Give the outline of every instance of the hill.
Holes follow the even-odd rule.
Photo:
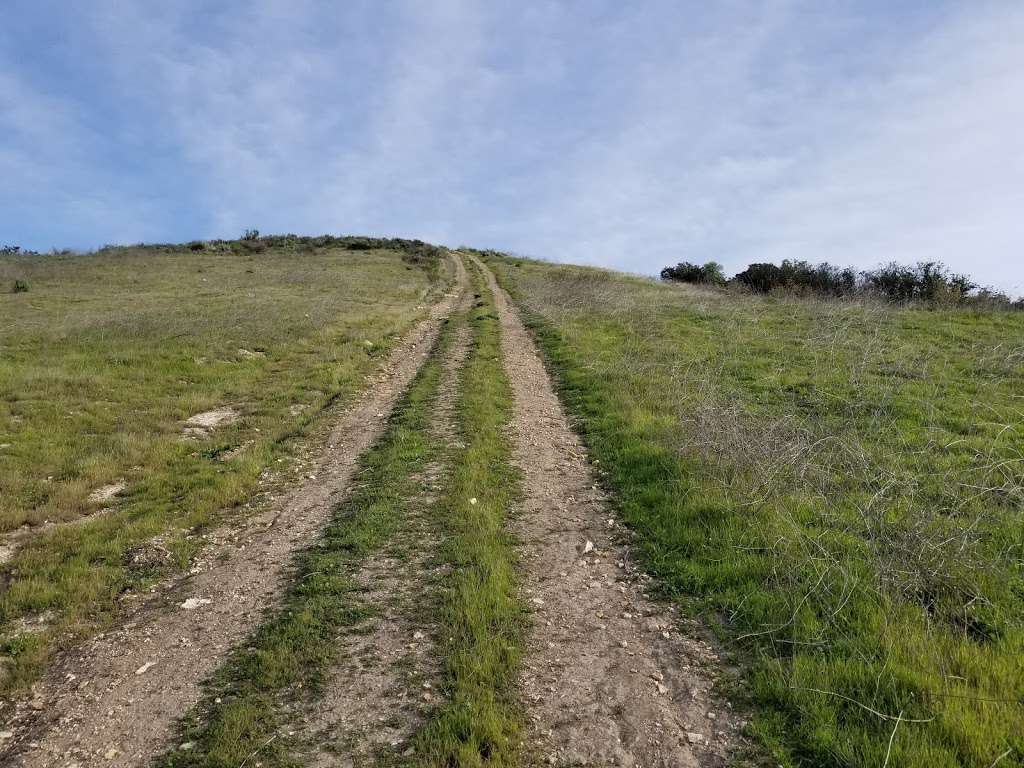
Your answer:
[[[0,760],[25,768],[37,766],[562,765],[1010,766],[1022,764],[1024,723],[1024,313],[983,306],[897,306],[861,294],[836,298],[754,295],[410,241],[349,237],[260,236],[252,231],[240,240],[107,248],[88,254],[3,254],[0,262],[0,453]]]

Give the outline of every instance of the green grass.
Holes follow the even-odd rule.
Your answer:
[[[197,544],[187,531],[203,527],[252,496],[260,473],[290,451],[290,439],[308,429],[325,409],[356,394],[393,343],[443,287],[436,263],[399,244],[305,240],[281,238],[268,242],[210,244],[204,251],[172,246],[107,249],[86,255],[0,257],[0,286],[21,278],[31,290],[2,297],[0,308],[0,534],[28,523],[81,521],[47,528],[31,538],[0,574],[0,692],[26,685],[40,673],[58,636],[67,639],[85,634],[108,618],[121,592],[154,575],[125,567],[132,549],[160,534],[170,534],[167,546],[184,567]],[[198,443],[181,441],[182,420],[224,404],[236,408],[241,418]],[[102,505],[88,500],[91,490],[120,479],[128,482],[110,514],[91,516]],[[18,636],[11,631],[19,618],[46,612],[52,614],[51,631]],[[244,447],[234,459],[222,460],[225,451]]]
[[[292,584],[282,607],[244,643],[244,648],[235,651],[208,686],[204,702],[183,721],[181,740],[194,742],[194,749],[169,752],[159,764],[175,767],[234,768],[255,753],[263,766],[295,765],[298,746],[286,737],[277,739],[286,723],[286,705],[297,700],[313,707],[337,650],[339,633],[356,630],[374,611],[360,597],[361,588],[352,576],[367,557],[382,548],[399,533],[418,485],[416,475],[438,453],[430,434],[431,411],[441,376],[439,357],[453,336],[450,328],[444,331],[431,357],[418,374],[396,409],[382,438],[361,461],[360,483],[339,509],[316,544],[297,558]]]
[[[893,308],[864,304],[731,295],[663,285],[608,272],[491,257],[498,276],[523,306],[622,516],[636,532],[636,551],[668,597],[709,622],[744,670],[738,683],[753,711],[751,731],[780,764],[807,766],[883,766],[935,767],[1024,765],[1024,381],[1024,314]]]
[[[444,661],[444,702],[416,739],[417,761],[432,766],[503,766],[516,764],[522,713],[513,687],[520,662],[523,609],[517,597],[514,543],[505,526],[509,510],[518,493],[518,478],[509,463],[510,453],[507,431],[512,415],[512,394],[501,363],[500,327],[491,295],[474,267],[473,278],[478,297],[470,316],[474,341],[460,380],[459,428],[465,447],[456,453],[439,511],[445,531],[444,556],[453,568],[443,588],[439,634]]]

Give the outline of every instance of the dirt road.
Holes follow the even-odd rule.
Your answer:
[[[672,767],[724,765],[736,743],[739,719],[711,693],[718,659],[712,649],[679,621],[671,609],[648,598],[646,580],[629,558],[628,540],[557,397],[553,383],[518,312],[489,269],[473,255],[495,299],[502,335],[502,360],[515,399],[510,429],[514,462],[522,476],[522,501],[512,518],[520,562],[521,600],[530,617],[517,693],[526,716],[522,760],[527,765]],[[381,377],[339,419],[308,477],[257,519],[220,531],[188,578],[160,592],[115,629],[61,659],[19,707],[0,745],[0,763],[27,768],[145,765],[173,743],[176,721],[200,700],[203,684],[281,599],[291,559],[316,538],[351,485],[360,458],[382,433],[391,409],[421,367],[447,317],[470,306],[470,282],[461,258],[455,255],[457,286],[392,354]],[[338,637],[338,654],[317,709],[290,715],[300,759],[312,765],[363,765],[391,746],[406,745],[429,712],[423,701],[444,688],[428,618],[412,619],[439,535],[423,511],[450,468],[442,462],[431,466],[422,477],[423,499],[411,499],[403,535],[417,544],[410,550],[403,539],[362,565],[356,578],[377,619],[363,631]],[[467,341],[463,334],[445,352],[432,439],[451,442]]]

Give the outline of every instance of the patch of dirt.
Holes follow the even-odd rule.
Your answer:
[[[102,503],[112,499],[127,487],[127,482],[123,480],[119,480],[115,482],[93,490],[88,497],[89,503]]]
[[[17,551],[17,544],[13,542],[6,542],[4,543],[0,543],[0,566],[4,565],[9,562],[12,561]]]
[[[295,552],[311,543],[347,492],[360,455],[377,439],[393,406],[421,366],[442,324],[467,286],[464,276],[456,289],[441,300],[395,349],[363,395],[340,416],[307,478],[266,511],[250,520],[240,529],[236,525],[203,537],[212,542],[185,580],[156,589],[119,627],[96,637],[56,661],[34,690],[32,701],[19,703],[1,728],[14,735],[0,743],[0,764],[28,768],[71,765],[120,767],[142,765],[171,745],[175,721],[200,699],[202,683],[282,595],[289,565]],[[237,412],[224,408],[189,420],[209,429]]]
[[[622,530],[616,524],[607,499],[596,486],[584,447],[572,430],[539,355],[515,308],[490,273],[481,263],[496,301],[501,322],[504,363],[514,392],[513,460],[523,473],[524,500],[514,530],[521,542],[524,601],[533,610],[521,683],[530,721],[526,734],[527,757],[537,763],[648,768],[725,765],[741,721],[713,695],[715,652],[666,608],[647,598],[644,578],[630,561]]]
[[[207,438],[217,428],[237,421],[241,414],[235,409],[231,407],[223,407],[193,415],[184,422],[183,435],[188,438],[199,439]]]
[[[340,768],[373,763],[375,758],[390,754],[392,758],[409,757],[409,741],[439,699],[440,668],[436,651],[436,630],[425,607],[429,592],[440,574],[431,564],[439,540],[429,510],[447,466],[434,462],[417,479],[420,491],[408,504],[408,513],[399,532],[382,554],[367,559],[354,578],[363,588],[362,601],[376,613],[370,624],[339,637],[340,650],[323,695],[293,729],[307,749],[305,764],[320,768]],[[431,428],[432,438],[442,445],[450,445],[455,437],[455,412],[459,391],[459,376],[469,350],[469,330],[462,331],[453,341],[442,360],[443,374],[434,405]],[[469,293],[460,300],[456,313],[468,309]],[[460,261],[460,281],[465,279]]]

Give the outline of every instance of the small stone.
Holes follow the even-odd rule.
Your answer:
[[[688,742],[693,745],[702,744],[704,741],[704,737],[702,734],[694,732],[687,732],[687,738]]]
[[[145,663],[135,671],[135,675],[141,675],[145,673],[154,666],[155,666],[156,662],[151,661]]]
[[[179,605],[181,609],[188,610],[194,610],[205,605],[211,604],[212,600],[205,598],[200,598],[192,597],[194,598],[189,598]]]
[[[656,682],[656,687],[659,694],[663,695],[667,694],[669,689],[664,684],[660,682]]]
[[[120,752],[116,747],[110,747],[104,754],[104,758],[107,760],[112,760],[117,757]]]
[[[469,503],[472,505],[476,505],[478,501],[477,498],[474,497],[469,499]]]
[[[413,639],[416,640],[420,640],[424,638],[424,633],[420,632],[421,631],[417,631],[413,633]]]
[[[7,730],[3,731],[0,731],[0,741],[10,740],[10,739],[14,738],[14,732]]]
[[[582,544],[577,546],[577,550],[579,554],[584,555],[589,553],[594,550],[594,546],[593,542],[588,539]]]
[[[195,746],[195,742],[191,741],[182,743],[179,747],[179,750],[183,751],[187,751],[192,750]]]

